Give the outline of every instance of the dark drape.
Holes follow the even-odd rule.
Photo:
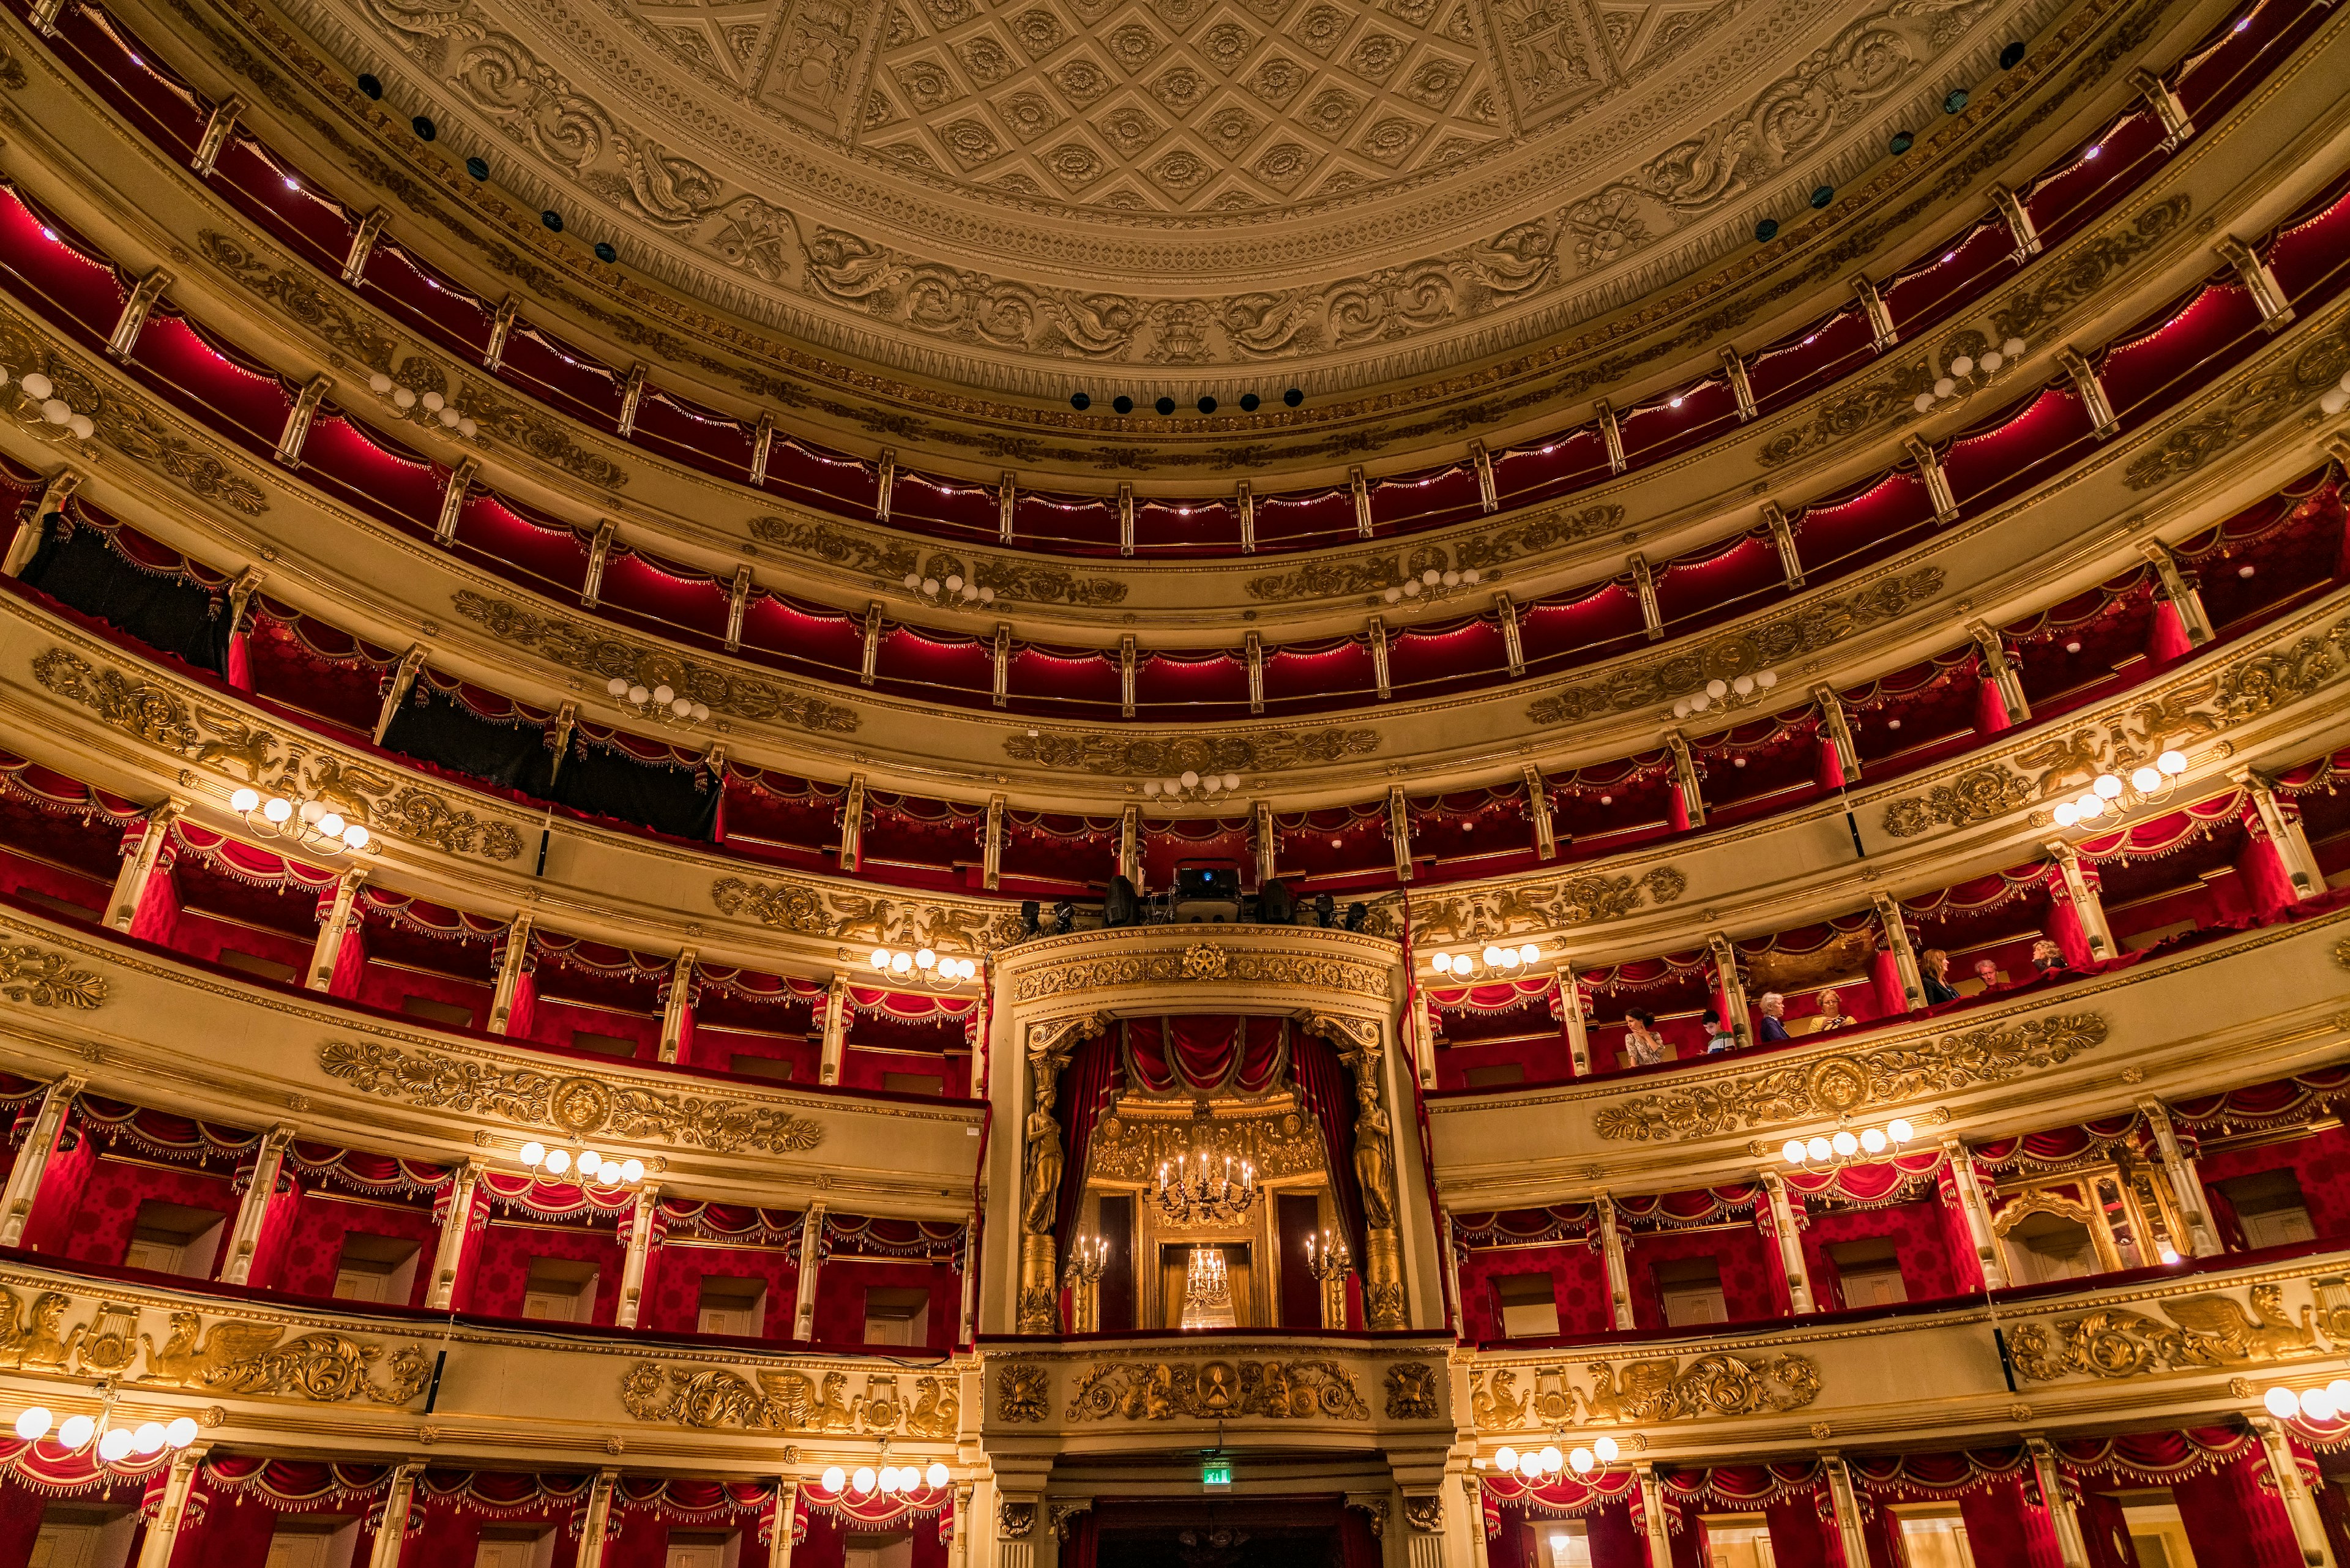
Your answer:
[[[1059,1568],[1099,1568],[1099,1528],[1096,1513],[1089,1508],[1069,1521],[1067,1537],[1060,1546],[1058,1553]]]
[[[552,798],[558,804],[694,841],[710,842],[715,826],[721,793],[718,781],[689,765],[669,763],[648,763],[575,736],[570,753],[555,781]]]
[[[1353,1161],[1353,1130],[1356,1099],[1350,1075],[1331,1044],[1319,1036],[1300,1031],[1292,1035],[1291,1049],[1295,1082],[1309,1114],[1314,1117],[1332,1167],[1332,1187],[1357,1270],[1360,1271],[1368,1256],[1361,1196]]]
[[[141,571],[118,555],[99,529],[69,524],[57,513],[43,518],[44,539],[21,579],[82,614],[97,618],[164,653],[175,655],[195,668],[226,676],[231,629],[225,605],[209,590],[182,579]]]
[[[501,788],[515,790],[546,800],[552,759],[546,744],[546,731],[537,725],[500,723],[476,715],[452,697],[420,680],[408,700],[400,704],[382,742],[389,750],[462,774]]]
[[[1086,1167],[1094,1128],[1118,1083],[1118,1053],[1115,1036],[1107,1033],[1078,1044],[1059,1079],[1055,1114],[1060,1125],[1065,1164],[1057,1196],[1055,1226],[1057,1256],[1065,1259],[1084,1196]]]
[[[1368,1516],[1353,1507],[1340,1510],[1338,1530],[1341,1568],[1380,1568],[1383,1559],[1379,1541],[1372,1534]]]
[[[1280,1326],[1314,1328],[1321,1326],[1320,1287],[1307,1269],[1306,1242],[1317,1231],[1318,1199],[1313,1192],[1276,1194],[1275,1233],[1280,1250],[1276,1284]]]

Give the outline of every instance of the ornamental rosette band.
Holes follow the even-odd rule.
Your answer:
[[[2049,1016],[1917,1041],[1897,1041],[1874,1048],[1835,1053],[1604,1106],[1595,1116],[1595,1129],[1603,1138],[1646,1142],[1701,1137],[1846,1113],[2016,1077],[2029,1071],[2057,1065],[2105,1041],[2108,1025],[2099,1013],[2085,1012]]]
[[[720,1152],[798,1153],[815,1148],[823,1139],[821,1124],[776,1108],[699,1095],[664,1093],[641,1085],[464,1060],[421,1051],[406,1051],[376,1042],[329,1041],[319,1048],[320,1069],[366,1093],[424,1107],[494,1116],[522,1124],[553,1127],[577,1137],[595,1134],[700,1147]]]

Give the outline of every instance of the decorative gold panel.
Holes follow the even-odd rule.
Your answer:
[[[1020,971],[1014,979],[1011,999],[1014,1003],[1035,1002],[1069,992],[1180,984],[1185,981],[1222,981],[1315,987],[1383,1000],[1391,996],[1389,971],[1385,966],[1309,953],[1261,952],[1201,941],[1180,950],[1163,949],[1093,957],[1076,957]]]
[[[899,1392],[898,1373],[865,1373],[862,1394],[847,1396],[848,1374],[836,1370],[820,1373],[820,1381],[795,1370],[760,1370],[749,1377],[723,1369],[687,1370],[648,1360],[636,1363],[621,1378],[621,1400],[631,1416],[640,1421],[679,1425],[691,1428],[907,1436],[919,1438],[951,1438],[960,1426],[960,1379],[952,1374],[913,1376],[913,1400],[910,1405]]]
[[[730,876],[712,881],[712,902],[722,915],[748,917],[774,929],[822,939],[930,948],[945,952],[987,953],[1013,942],[1020,933],[1016,912],[1011,906],[922,902],[859,894],[799,882],[763,883]]]
[[[2262,1364],[2325,1355],[2329,1352],[2315,1328],[2315,1306],[2303,1303],[2296,1320],[2284,1314],[2281,1284],[2262,1282],[2248,1288],[2249,1307],[2232,1294],[2216,1292],[2155,1303],[2168,1322],[2120,1308],[2106,1308],[2054,1324],[2028,1323],[2013,1329],[2010,1346],[2015,1366],[2028,1381],[2051,1382],[2078,1373],[2103,1378],[2125,1378],[2153,1372]]]
[[[1474,890],[1432,893],[1411,899],[1415,936],[1430,943],[1478,942],[1531,930],[1557,930],[1626,918],[1651,901],[1658,906],[1675,902],[1687,891],[1687,877],[1675,867],[1656,867],[1636,877],[1628,875],[1581,874],[1544,880],[1528,879]]]
[[[0,993],[9,1000],[44,1008],[59,1007],[74,1010],[93,1010],[104,1004],[109,995],[110,981],[93,971],[73,968],[69,957],[29,945],[0,946]]]
[[[1792,1353],[1747,1356],[1717,1352],[1699,1355],[1686,1364],[1676,1355],[1623,1362],[1596,1361],[1586,1364],[1587,1387],[1569,1382],[1564,1366],[1538,1368],[1535,1386],[1524,1393],[1516,1392],[1517,1372],[1507,1367],[1481,1371],[1472,1376],[1471,1400],[1473,1423],[1482,1432],[1506,1432],[1543,1428],[1557,1428],[1582,1422],[1613,1425],[1797,1409],[1812,1404],[1821,1395],[1821,1367],[1812,1357]]]
[[[1255,1417],[1276,1420],[1323,1417],[1367,1421],[1371,1417],[1350,1371],[1331,1361],[1207,1361],[1195,1364],[1137,1360],[1093,1363],[1080,1377],[1063,1417],[1068,1421],[1124,1420],[1229,1419]]]

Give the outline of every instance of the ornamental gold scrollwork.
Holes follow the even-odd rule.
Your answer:
[[[1208,980],[1302,985],[1384,1000],[1391,994],[1389,973],[1384,966],[1325,956],[1294,953],[1260,953],[1198,943],[1181,952],[1159,950],[1079,960],[1038,967],[1017,975],[1013,986],[1013,1002],[1032,1002],[1066,992]]]
[[[2057,1065],[2105,1041],[2107,1025],[2099,1013],[2055,1015],[1824,1056],[1659,1094],[1641,1096],[1596,1112],[1594,1127],[1603,1138],[1642,1142],[1707,1137],[1773,1124],[1857,1111],[1866,1107],[2019,1076],[2025,1072]]]
[[[649,687],[666,685],[726,718],[792,727],[821,734],[852,734],[863,722],[858,711],[793,692],[777,683],[738,674],[662,649],[614,637],[587,623],[542,614],[468,590],[461,590],[452,597],[455,613],[481,626],[505,646],[541,655],[559,666],[592,676],[599,682],[618,676]]]
[[[1120,1103],[1097,1125],[1087,1153],[1087,1179],[1148,1182],[1159,1166],[1204,1147],[1211,1160],[1225,1157],[1252,1165],[1262,1177],[1276,1179],[1311,1175],[1327,1168],[1317,1128],[1292,1105],[1269,1115],[1220,1114],[1202,1123],[1188,1116],[1144,1115]]]
[[[863,1394],[847,1395],[847,1375],[838,1371],[823,1372],[819,1382],[793,1370],[759,1371],[752,1379],[724,1369],[687,1370],[648,1360],[637,1363],[621,1376],[621,1402],[635,1419],[700,1429],[883,1435],[899,1433],[922,1439],[951,1437],[960,1426],[960,1389],[956,1376],[922,1375],[915,1382],[916,1398],[910,1407],[900,1397],[895,1374],[867,1374]]]
[[[1322,1417],[1367,1421],[1371,1416],[1350,1371],[1328,1360],[1209,1362],[1197,1363],[1095,1362],[1079,1379],[1063,1416],[1068,1421],[1128,1420],[1168,1421],[1182,1417],[1214,1420],[1254,1417],[1278,1420]]]
[[[1444,1414],[1440,1376],[1437,1368],[1427,1362],[1391,1362],[1385,1370],[1385,1415],[1390,1420],[1422,1421],[1438,1419]]]
[[[42,1008],[60,1007],[70,1010],[95,1010],[108,1000],[111,981],[97,971],[71,967],[71,961],[66,954],[47,951],[30,945],[0,945],[0,997]]]
[[[382,1347],[338,1334],[315,1333],[284,1341],[285,1329],[264,1324],[224,1320],[204,1330],[198,1313],[178,1310],[169,1314],[170,1334],[160,1347],[143,1332],[139,1336],[149,1369],[140,1381],[219,1394],[295,1394],[320,1403],[360,1402],[382,1405],[404,1405],[421,1391],[432,1370],[431,1358],[415,1346],[401,1346],[385,1363],[389,1382],[378,1382],[373,1373]]]
[[[1473,1374],[1471,1397],[1472,1418],[1479,1430],[1503,1432],[1535,1427],[1559,1428],[1581,1422],[1617,1425],[1798,1409],[1813,1403],[1821,1392],[1821,1368],[1810,1356],[1791,1353],[1758,1358],[1712,1352],[1686,1362],[1672,1355],[1622,1363],[1586,1363],[1587,1387],[1569,1382],[1563,1366],[1537,1369],[1537,1386],[1524,1394],[1515,1392],[1516,1371],[1500,1367]]]
[[[721,1152],[798,1153],[816,1147],[823,1139],[822,1125],[778,1108],[520,1067],[505,1067],[364,1041],[329,1041],[319,1048],[319,1066],[328,1075],[349,1081],[359,1091],[421,1106],[486,1115],[558,1128],[575,1136],[600,1133],[624,1137],[693,1145]]]
[[[1050,769],[1106,776],[1167,777],[1191,772],[1205,774],[1277,772],[1343,762],[1375,753],[1380,745],[1379,731],[1368,729],[1322,728],[1264,733],[1223,733],[1196,736],[1139,736],[1102,732],[1007,736],[1003,743],[1008,759]]]
[[[2123,1378],[2151,1372],[2275,1362],[2326,1354],[2315,1324],[2315,1306],[2303,1303],[2297,1321],[2283,1312],[2282,1285],[2264,1282],[2249,1288],[2250,1308],[2227,1293],[2209,1293],[2155,1303],[2168,1322],[2120,1308],[2106,1308],[2053,1324],[2028,1323],[2014,1330],[2011,1352],[2017,1369],[2030,1381],[2052,1382],[2075,1373],[2107,1378]]]
[[[997,1379],[998,1419],[1009,1423],[1040,1423],[1048,1418],[1050,1404],[1049,1376],[1045,1367],[1033,1364],[1013,1363],[1001,1367]]]
[[[318,801],[373,831],[450,853],[503,861],[520,857],[521,833],[510,824],[484,819],[394,774],[316,748],[310,742],[249,723],[228,710],[194,701],[159,679],[133,680],[59,647],[36,655],[31,668],[37,683],[65,701],[88,708],[103,722],[144,742],[265,791]]]
[[[1423,940],[1440,943],[1484,941],[1529,930],[1555,930],[1624,919],[1649,903],[1661,906],[1678,901],[1687,890],[1688,877],[1678,867],[1661,865],[1638,876],[1578,875],[1545,881],[1528,881],[1463,892],[1449,892],[1412,900],[1414,929]]]
[[[921,904],[847,893],[801,882],[761,883],[728,876],[712,881],[712,904],[722,915],[747,917],[772,929],[820,939],[930,948],[937,951],[986,954],[1013,942],[1019,935],[1019,922],[1014,910],[977,905]]]
[[[2124,482],[2133,491],[2162,486],[2196,472],[2223,452],[2230,452],[2305,406],[2350,369],[2350,335],[2339,324],[2301,344],[2285,363],[2236,382],[2217,407],[2175,430],[2158,447],[2136,458],[2125,470]]]

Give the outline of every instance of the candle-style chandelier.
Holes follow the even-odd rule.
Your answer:
[[[1243,1158],[1236,1163],[1232,1155],[1216,1156],[1209,1147],[1205,1128],[1211,1114],[1204,1100],[1194,1106],[1194,1147],[1171,1165],[1160,1162],[1157,1200],[1161,1215],[1172,1225],[1227,1225],[1236,1223],[1252,1210],[1259,1196],[1253,1164]]]

